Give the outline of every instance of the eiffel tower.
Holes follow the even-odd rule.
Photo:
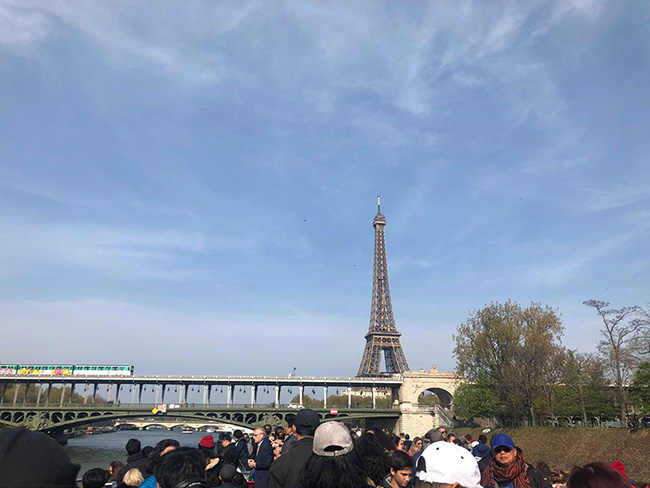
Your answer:
[[[401,335],[397,330],[393,314],[388,275],[388,271],[385,242],[385,232],[386,218],[381,214],[380,203],[380,197],[377,197],[378,212],[373,221],[375,232],[373,282],[372,301],[369,330],[365,337],[366,344],[357,376],[379,376],[381,365],[381,352],[383,351],[387,374],[400,374],[410,369],[408,364],[399,339]]]

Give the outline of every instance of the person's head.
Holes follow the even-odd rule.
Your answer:
[[[128,456],[130,456],[141,452],[141,444],[139,440],[134,438],[131,438],[126,444],[126,451]]]
[[[256,445],[260,443],[268,436],[264,427],[258,427],[254,429],[253,436],[253,441]]]
[[[536,466],[536,468],[545,479],[551,480],[552,475],[550,467],[544,462],[539,462]]]
[[[234,465],[228,463],[224,464],[219,473],[219,477],[222,483],[233,483],[237,473],[237,470]]]
[[[233,437],[235,441],[237,441],[242,438],[243,434],[242,430],[238,429],[237,429],[233,431]]]
[[[438,426],[437,429],[440,434],[441,434],[442,438],[442,440],[446,440],[447,438],[447,431],[446,427],[442,426]]]
[[[160,488],[175,488],[180,482],[185,482],[184,488],[205,488],[207,485],[205,481],[205,458],[198,449],[184,448],[179,448],[163,456],[155,469],[154,474]]]
[[[340,423],[331,421],[320,424],[314,434],[313,453],[307,461],[305,468],[301,485],[310,488],[357,488],[364,485],[364,475],[348,429]]]
[[[272,444],[274,456],[276,458],[280,456],[284,443],[285,442],[281,439],[277,439],[277,437],[273,442]]]
[[[89,470],[85,472],[82,478],[82,488],[103,488],[109,479],[109,472],[103,469],[98,467]]]
[[[278,439],[283,440],[285,437],[286,432],[284,427],[280,426],[276,426],[274,430],[275,438]]]
[[[487,444],[488,440],[486,436],[484,434],[480,434],[478,438],[478,442],[481,444]]]
[[[390,470],[390,457],[387,452],[380,444],[375,434],[368,431],[360,437],[355,446],[355,449],[361,461],[363,470],[365,477],[370,478],[378,486],[381,484],[384,477]]]
[[[219,441],[223,447],[227,446],[232,442],[232,438],[230,433],[224,432],[219,435]]]
[[[318,415],[314,410],[308,409],[302,409],[296,416],[294,420],[295,430],[296,435],[298,438],[314,436],[316,430],[320,424],[320,419]]]
[[[480,488],[481,477],[477,462],[467,450],[454,444],[443,441],[439,441],[430,445],[424,450],[417,463],[415,488]]]
[[[412,475],[412,466],[413,462],[410,456],[401,450],[395,450],[391,456],[390,461],[390,473],[396,485],[401,488],[406,488],[410,483]]]
[[[60,444],[48,435],[38,432],[33,432],[23,428],[0,431],[0,486],[7,486],[16,487],[31,486],[65,488],[76,488],[76,477],[81,467],[71,462],[69,456]]]
[[[264,425],[264,429],[266,432],[266,437],[270,436],[272,432],[272,428],[271,424],[266,424]]]
[[[551,471],[551,481],[553,485],[558,484],[565,485],[567,481],[568,476],[566,475],[568,474],[563,471],[560,470],[556,471]]]
[[[468,443],[472,442],[472,438],[471,434],[466,434],[464,437],[464,438],[466,441]]]
[[[574,468],[567,481],[567,488],[629,488],[630,484],[617,470],[603,463],[591,463],[584,466]]]
[[[448,433],[447,436],[447,442],[454,443],[454,442],[456,439],[457,438],[455,434],[451,433]]]
[[[439,428],[437,429],[432,429],[427,432],[424,436],[425,438],[428,442],[430,444],[444,440],[443,435],[440,431]],[[446,435],[446,430],[445,432],[445,437]]]
[[[158,442],[151,453],[148,457],[148,462],[147,471],[151,473],[160,462],[163,457],[169,453],[180,447],[179,442],[173,439],[165,439]]]
[[[143,447],[141,452],[142,452],[143,457],[147,458],[150,456],[154,449],[152,446],[146,445],[148,446]]]
[[[132,468],[126,472],[123,478],[123,484],[127,486],[138,487],[144,480],[142,474],[138,468]]]
[[[411,453],[419,452],[423,447],[423,440],[419,437],[415,437],[412,441],[411,447],[410,449]]]
[[[285,416],[285,420],[287,424],[287,426],[285,429],[285,435],[288,436],[295,434],[295,417],[297,417],[293,414],[289,414]]]
[[[116,481],[118,472],[124,467],[124,463],[120,461],[112,461],[109,466],[109,472],[110,480],[112,481]],[[144,450],[143,452],[143,457],[144,455]]]
[[[396,435],[393,436],[394,450],[404,451],[405,450],[404,443],[404,438]]]
[[[496,434],[492,439],[491,444],[493,456],[497,463],[504,466],[509,466],[514,463],[518,454],[513,441],[507,434]]]

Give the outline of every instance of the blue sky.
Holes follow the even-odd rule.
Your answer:
[[[0,360],[133,363],[139,373],[196,374],[284,374],[355,375],[369,321],[375,197],[382,195],[394,311],[411,368],[454,369],[452,333],[471,311],[495,300],[539,301],[561,310],[567,346],[590,352],[598,340],[599,322],[582,301],[597,297],[618,306],[648,303],[650,212],[649,118],[650,94],[650,6],[642,2],[608,2],[592,0],[520,2],[82,2],[7,0],[0,2]]]

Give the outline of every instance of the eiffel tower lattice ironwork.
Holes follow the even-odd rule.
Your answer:
[[[390,292],[385,241],[385,230],[386,220],[380,209],[380,198],[377,197],[378,211],[373,221],[373,226],[375,230],[374,253],[373,286],[371,312],[369,329],[366,335],[366,344],[357,376],[380,376],[381,354],[383,351],[386,371],[391,374],[402,373],[410,369],[400,342],[400,334],[396,327],[393,312]]]

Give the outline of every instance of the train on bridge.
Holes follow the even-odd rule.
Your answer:
[[[134,367],[131,365],[111,365],[89,364],[0,364],[0,376],[26,376],[63,377],[70,376],[99,377],[129,377],[134,375]]]

